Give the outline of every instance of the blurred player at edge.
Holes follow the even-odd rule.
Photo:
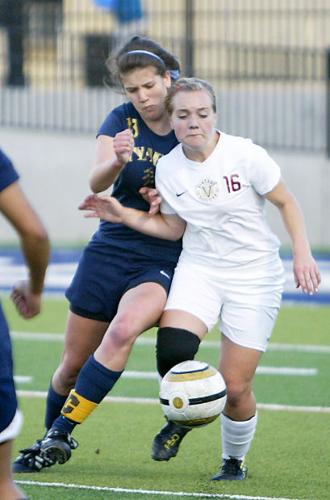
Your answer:
[[[29,280],[21,282],[14,286],[12,293],[12,299],[19,313],[25,318],[31,318],[40,313],[41,305],[41,296],[43,288],[45,275],[49,257],[49,243],[46,231],[42,223],[27,199],[18,182],[19,177],[12,163],[2,150],[0,150],[0,211],[16,231],[20,239],[20,243],[29,272]],[[19,433],[22,422],[22,415],[18,407],[13,376],[13,364],[11,343],[8,326],[0,303],[0,455],[0,500],[16,500],[24,498],[24,493],[13,483],[11,468],[11,453],[13,440]]]

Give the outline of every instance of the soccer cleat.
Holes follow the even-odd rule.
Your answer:
[[[211,479],[217,481],[226,480],[244,480],[247,475],[247,468],[244,464],[244,461],[231,457],[228,459],[224,459],[220,471],[215,476]]]
[[[167,461],[176,456],[178,452],[180,444],[182,440],[185,436],[191,429],[191,428],[176,424],[172,421],[168,421],[167,423],[156,436],[154,439],[152,447],[152,458],[157,461]]]
[[[33,447],[20,450],[21,455],[14,461],[12,469],[13,473],[29,473],[40,472],[44,468],[49,467],[55,463],[49,459],[41,455],[40,448],[40,444],[42,440],[38,440],[31,446]]]
[[[56,463],[60,464],[64,464],[70,459],[71,455],[71,450],[78,448],[78,442],[68,433],[61,431],[57,429],[50,429],[47,433],[45,437],[40,444],[40,451],[42,458],[43,458],[52,462],[52,465]]]

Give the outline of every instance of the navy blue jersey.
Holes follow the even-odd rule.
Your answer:
[[[0,409],[1,407],[0,416],[0,444],[1,442],[1,432],[7,428],[14,418],[17,408],[17,401],[14,381],[13,376],[13,363],[11,342],[9,332],[8,325],[0,304]]]
[[[19,177],[11,161],[10,160],[0,148],[0,192],[16,181],[17,181]]]
[[[128,128],[132,130],[135,144],[131,159],[126,165],[113,186],[112,196],[116,198],[125,206],[145,211],[149,211],[149,204],[145,202],[139,192],[140,187],[155,187],[155,170],[158,159],[173,149],[178,142],[173,131],[163,137],[154,133],[144,122],[139,114],[131,103],[124,103],[112,111],[101,126],[97,135],[105,135],[113,137],[119,132]],[[155,260],[160,259],[175,263],[181,251],[181,241],[170,241],[145,235],[122,224],[101,221],[99,229],[93,238],[95,242],[105,243],[135,254]]]
[[[14,417],[17,407],[17,403],[13,375],[13,366],[11,344],[7,322],[0,304],[0,408],[5,410],[0,412],[0,434],[10,424]],[[18,180],[18,175],[10,159],[0,150],[0,193],[5,189]]]

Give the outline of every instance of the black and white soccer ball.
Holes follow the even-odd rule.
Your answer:
[[[205,362],[199,361],[186,361],[176,365],[163,377],[160,387],[160,400],[161,406],[166,417],[173,422],[190,427],[196,427],[205,425],[215,420],[221,413],[225,405],[227,396],[226,386],[223,378],[219,371]]]

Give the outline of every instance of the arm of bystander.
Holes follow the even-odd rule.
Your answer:
[[[30,318],[38,314],[41,308],[41,298],[44,282],[45,274],[48,263],[50,248],[47,233],[41,221],[27,199],[18,182],[14,182],[0,193],[0,210],[17,232],[20,238],[20,243],[29,271],[29,280],[17,283],[14,287],[12,294],[12,299],[19,313],[26,318]]]

